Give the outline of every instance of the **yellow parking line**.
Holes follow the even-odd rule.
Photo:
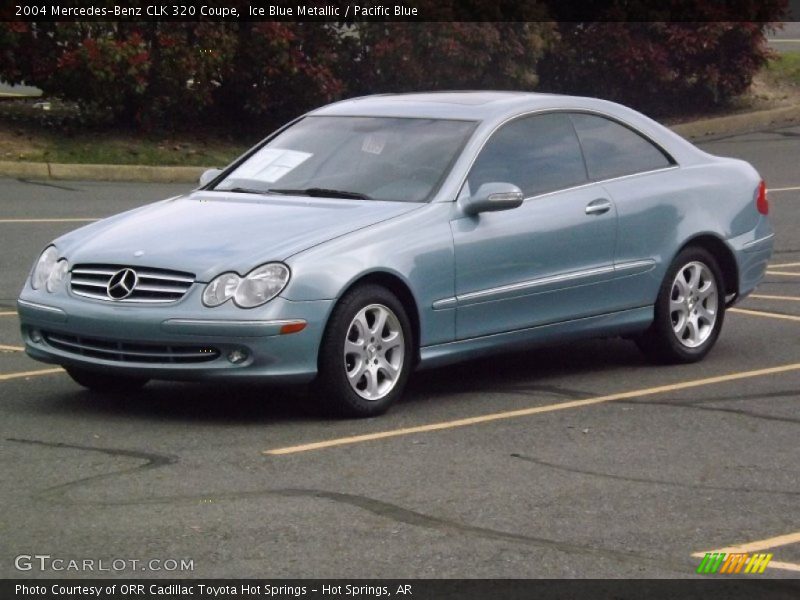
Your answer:
[[[771,193],[776,192],[795,191],[800,190],[800,186],[791,186],[793,187],[775,188],[768,188],[768,190],[767,191]]]
[[[799,572],[800,572],[800,564],[783,562],[781,561],[770,561],[766,567],[769,568]]]
[[[52,368],[50,369],[39,370],[33,371],[19,372],[4,374],[0,374],[0,381],[4,381],[13,379],[46,375],[60,373],[64,371],[60,368]]]
[[[800,543],[800,532],[796,532],[774,537],[708,551],[693,552],[692,557],[702,558],[708,553],[745,553],[758,552],[796,543]],[[777,561],[772,561],[768,564],[768,568],[772,568],[800,572],[800,564],[789,563]]]
[[[770,264],[769,267],[772,268],[781,268],[792,267],[796,267],[800,266],[800,262],[792,262],[792,263]]]
[[[739,553],[756,552],[796,543],[800,543],[800,531],[792,533],[786,534],[762,540],[759,540],[708,551],[709,552]],[[705,556],[706,552],[697,552],[691,556]]]
[[[783,373],[800,370],[800,362],[786,365],[724,375],[613,394],[598,397],[483,415],[442,422],[333,439],[293,446],[265,450],[261,453],[268,455],[285,455],[344,445],[348,445],[395,437],[456,428],[562,410],[585,407],[615,401],[671,392],[743,379]]]
[[[747,298],[764,299],[770,300],[789,301],[800,301],[800,297],[792,296],[773,295],[757,294],[750,294]]]
[[[0,317],[7,316],[13,316],[17,315],[17,312],[15,311],[7,311],[3,312],[0,312]]]
[[[747,315],[795,321],[800,322],[800,316],[782,314],[746,309],[736,308],[732,308],[727,311]]]
[[[789,276],[800,277],[800,273],[796,272],[792,272],[776,271],[767,270],[765,274],[772,275],[785,276]]]
[[[46,223],[69,222],[91,222],[101,220],[98,218],[37,218],[39,219],[32,218],[22,219],[0,219],[0,223]]]
[[[20,352],[24,351],[24,347],[18,346],[6,345],[0,344],[0,351]]]

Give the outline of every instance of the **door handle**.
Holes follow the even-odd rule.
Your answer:
[[[585,211],[586,215],[597,215],[605,213],[610,210],[612,205],[610,201],[606,199],[600,198],[602,199],[597,199],[591,202],[586,206]]]

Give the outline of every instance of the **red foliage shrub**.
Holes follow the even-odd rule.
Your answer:
[[[25,24],[0,22],[0,77],[12,83],[24,83],[40,87],[46,94],[77,102],[89,111],[109,113],[117,122],[147,127],[192,123],[198,119],[213,120],[217,117],[252,124],[254,118],[272,125],[314,106],[332,100],[343,92],[343,84],[334,71],[338,41],[337,32],[330,25],[293,23],[213,23],[209,22],[131,23],[47,23]]]
[[[360,25],[351,40],[354,51],[354,69],[350,78],[351,88],[356,93],[398,92],[418,90],[469,89],[506,89],[533,90],[537,84],[537,63],[553,37],[554,25],[547,23],[367,23]]]
[[[249,121],[255,118],[259,121],[277,123],[311,108],[338,98],[345,92],[344,84],[337,72],[338,64],[339,35],[333,24],[268,22],[256,23],[238,23],[236,34],[236,51],[224,70],[217,96],[220,110],[227,114]]]
[[[541,86],[544,90],[601,97],[621,102],[655,114],[676,114],[723,104],[746,90],[769,56],[765,41],[766,23],[742,22],[707,22],[693,23],[651,22],[640,23],[598,22],[594,23],[566,23],[559,26],[560,41],[540,64]]]
[[[430,14],[443,19],[452,18],[468,5],[492,22],[444,22],[433,23],[367,22],[352,24],[282,22],[0,23],[0,79],[38,86],[47,94],[75,101],[88,110],[111,115],[118,122],[147,127],[168,127],[174,124],[238,123],[266,129],[315,106],[344,96],[370,93],[454,89],[536,89],[604,97],[663,115],[721,104],[745,90],[769,55],[765,42],[766,21],[780,19],[788,0],[738,0],[734,3],[712,3],[701,0],[665,0],[655,9],[662,18],[674,18],[673,8],[706,18],[707,22],[624,22],[625,17],[643,11],[643,3],[600,2],[618,22],[543,22],[547,15],[566,17],[571,5],[554,1],[523,3],[506,0],[459,2],[455,0],[429,0]],[[513,9],[529,22],[501,22],[505,11]],[[746,17],[751,22],[731,22]]]

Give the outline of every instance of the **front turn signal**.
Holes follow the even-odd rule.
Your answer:
[[[301,331],[306,328],[307,323],[304,321],[295,321],[283,325],[280,330],[280,335],[296,333]]]

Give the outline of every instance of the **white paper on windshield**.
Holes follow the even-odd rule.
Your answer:
[[[386,142],[385,136],[380,135],[370,134],[363,140],[361,151],[377,155],[381,154],[385,146]]]
[[[252,179],[273,183],[279,179],[312,156],[311,153],[285,149],[273,148],[266,148],[259,151],[229,175],[233,178]]]

